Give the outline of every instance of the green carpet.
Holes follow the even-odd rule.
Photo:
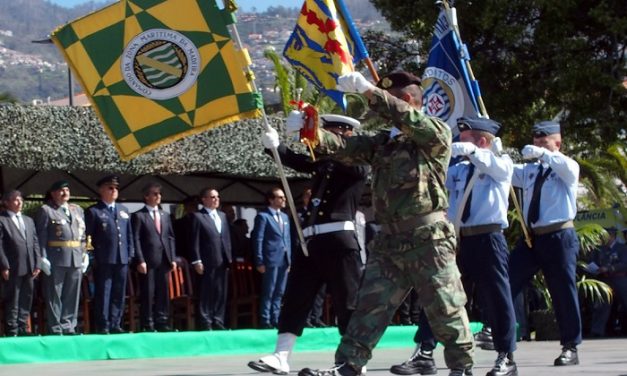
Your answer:
[[[276,330],[242,329],[238,330],[203,332],[147,333],[108,335],[52,336],[26,337],[9,337],[0,339],[0,364],[51,362],[69,362],[93,360],[201,356],[252,353],[266,353],[273,352],[277,335]],[[295,351],[330,351],[336,348],[340,339],[337,328],[306,329],[302,337],[298,339]],[[383,348],[414,347],[413,337],[417,328],[412,326],[389,326],[377,347]],[[472,323],[473,333],[481,329],[481,324]]]

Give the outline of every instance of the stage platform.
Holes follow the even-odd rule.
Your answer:
[[[0,365],[0,375],[91,376],[236,376],[272,375],[257,373],[246,366],[247,362],[265,354],[273,349],[273,344],[264,343],[258,350],[244,354],[188,356],[164,358],[83,361],[78,362],[11,364]],[[564,367],[553,367],[553,359],[560,353],[560,344],[554,341],[540,342],[519,342],[516,357],[520,376],[627,376],[627,339],[604,339],[600,340],[586,340],[579,348],[581,365]],[[368,365],[367,376],[377,376],[390,375],[389,370],[390,365],[400,363],[408,357],[413,348],[411,330],[401,329],[407,336],[402,347],[387,348],[382,346],[391,343],[387,340],[374,350],[373,358]],[[333,350],[315,351],[304,350],[302,344],[307,342],[307,337],[318,337],[318,334],[307,333],[297,345],[296,351],[293,355],[291,376],[295,376],[300,369],[305,367],[326,368],[333,363]],[[477,350],[475,356],[474,376],[483,376],[489,371],[496,356],[494,351]],[[442,347],[438,346],[435,352],[435,357],[439,375],[444,376],[448,375],[443,359]],[[178,345],[195,347],[194,343],[186,343],[177,341]],[[155,342],[155,346],[159,346],[164,342],[160,340]],[[0,352],[4,353],[6,347],[2,347]]]

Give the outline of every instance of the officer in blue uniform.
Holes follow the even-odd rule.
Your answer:
[[[128,209],[123,205],[117,203],[119,184],[119,178],[113,174],[100,179],[97,183],[100,201],[89,207],[86,213],[86,233],[91,236],[95,259],[94,271],[95,275],[95,314],[97,331],[102,334],[117,333],[124,333],[121,324],[122,316],[124,312],[125,296],[129,262],[134,255],[134,249],[130,217]]]
[[[578,163],[560,152],[561,142],[560,124],[552,121],[543,121],[533,126],[533,145],[526,145],[521,151],[523,158],[530,162],[515,165],[512,183],[515,187],[522,187],[523,216],[532,234],[532,248],[528,247],[521,238],[510,257],[510,281],[513,297],[517,296],[523,287],[540,268],[543,272],[552,300],[560,332],[562,351],[560,355],[554,362],[554,366],[574,365],[579,363],[576,346],[582,342],[581,321],[575,277],[577,255],[579,250],[579,242],[573,224],[573,220],[576,214],[576,204],[579,170]]]
[[[508,227],[507,214],[510,183],[513,171],[513,162],[509,156],[500,154],[500,140],[496,136],[501,127],[496,121],[480,118],[458,118],[457,123],[460,134],[460,142],[453,143],[451,149],[453,158],[457,157],[464,158],[448,169],[446,185],[449,192],[449,202],[448,217],[456,227],[459,237],[458,265],[463,276],[476,285],[484,305],[483,309],[491,326],[495,350],[499,353],[494,366],[486,376],[508,376],[517,375],[517,367],[512,355],[516,347],[516,323],[508,275],[508,262],[509,252],[503,230]],[[433,374],[437,372],[432,354],[435,344],[428,325],[424,327],[424,320],[421,330],[421,345],[409,360],[400,365],[393,366],[390,371],[396,374]],[[433,344],[430,348],[424,344]]]

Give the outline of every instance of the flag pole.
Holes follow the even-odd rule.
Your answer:
[[[530,249],[532,246],[532,240],[525,222],[522,215],[522,211],[515,191],[512,185],[510,183],[510,194],[514,203],[515,211],[521,226],[525,242]],[[462,43],[462,41],[457,22],[456,14],[452,14],[454,9],[450,7],[448,0],[438,0],[435,4],[441,4],[444,8],[448,23],[452,25],[453,29],[457,36],[459,42]],[[481,96],[477,98],[481,114],[487,118],[489,118],[485,105]],[[463,59],[472,81],[476,81],[472,68],[468,59]]]
[[[294,202],[293,196],[291,192],[277,148],[271,148],[272,155],[277,166],[278,173],[283,186],[287,201],[300,242],[302,250],[305,256],[309,256],[309,255],[301,226]],[[235,23],[228,25],[236,47],[241,51],[243,50],[241,40]],[[255,82],[255,77],[253,72],[248,65],[245,68],[245,74],[249,80],[254,91],[259,93],[257,86]],[[270,124],[264,108],[262,107],[261,109],[265,130],[269,132],[272,128]],[[225,6],[229,11],[233,12],[238,9],[234,0],[227,0]]]

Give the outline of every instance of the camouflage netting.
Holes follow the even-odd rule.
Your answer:
[[[263,153],[260,141],[264,119],[245,120],[185,138],[142,155],[130,161],[121,160],[93,110],[87,107],[29,106],[6,104],[0,106],[0,165],[25,169],[42,170],[93,170],[135,175],[156,174],[222,173],[244,177],[277,178],[276,167],[272,159]],[[269,116],[270,124],[283,135],[283,122],[281,118]],[[287,177],[304,176],[286,168]]]

